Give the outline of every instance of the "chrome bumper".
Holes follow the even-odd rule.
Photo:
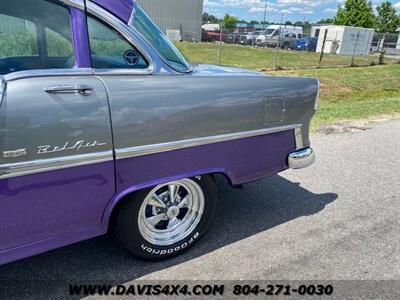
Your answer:
[[[307,148],[302,150],[301,150],[293,152],[294,153],[289,154],[288,161],[289,167],[292,169],[300,169],[305,168],[311,165],[315,162],[316,158],[315,154],[312,148]]]

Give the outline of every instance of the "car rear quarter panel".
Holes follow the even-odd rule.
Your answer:
[[[262,76],[232,76],[205,74],[200,75],[186,76],[154,76],[132,77],[106,76],[102,77],[109,91],[111,111],[116,151],[126,148],[218,135],[269,128],[286,125],[301,124],[303,128],[303,141],[305,146],[309,145],[308,131],[310,121],[315,112],[315,103],[318,91],[318,81],[310,78],[293,78]],[[283,117],[280,122],[265,123],[266,106],[270,99],[283,98]]]

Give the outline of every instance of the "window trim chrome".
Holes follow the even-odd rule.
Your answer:
[[[88,14],[90,14],[98,18],[107,24],[115,30],[125,38],[127,42],[137,49],[145,58],[148,61],[149,65],[146,69],[97,69],[93,68],[93,74],[96,75],[149,75],[153,74],[156,68],[153,60],[143,48],[140,44],[137,43],[133,37],[132,30],[129,26],[110,13],[105,10],[99,6],[95,4],[90,1],[88,1],[86,6]]]
[[[59,0],[62,2],[67,5],[71,6],[72,7],[79,8],[77,9],[84,10],[85,8],[84,1],[82,0]]]
[[[117,160],[121,159],[130,158],[152,154],[154,154],[187,148],[222,142],[248,138],[253,137],[281,132],[286,131],[293,130],[297,130],[303,126],[300,124],[294,124],[296,125],[291,125],[268,128],[261,129],[257,130],[233,133],[226,134],[213,136],[204,137],[164,143],[141,146],[119,149],[115,150]],[[296,143],[297,145],[297,138]]]
[[[74,69],[40,69],[30,70],[15,72],[4,75],[4,80],[7,82],[14,81],[20,79],[32,78],[39,77],[47,77],[70,76],[88,76],[93,75],[93,70],[90,68],[76,68]]]
[[[3,75],[3,80],[1,81],[7,82],[22,79],[40,77],[66,76],[84,76],[93,75],[93,70],[90,68],[68,68],[63,69],[36,69],[13,72]],[[74,7],[81,10],[84,10],[84,0],[61,0],[59,1],[69,6]],[[0,105],[2,101],[2,96],[0,93]]]

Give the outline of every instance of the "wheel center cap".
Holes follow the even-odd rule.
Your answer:
[[[180,210],[177,206],[173,206],[168,209],[167,214],[168,218],[176,218],[179,214]]]

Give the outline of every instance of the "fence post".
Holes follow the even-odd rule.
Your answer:
[[[380,51],[379,61],[378,63],[379,65],[383,65],[384,63],[385,47],[386,34],[383,34],[382,40],[380,42],[381,46],[382,44]]]
[[[221,23],[220,26],[220,37],[218,50],[217,57],[217,64],[220,65],[221,63],[222,46],[222,42],[223,28],[223,23]]]
[[[281,32],[278,37],[277,45],[275,51],[274,66],[274,71],[276,71],[277,67],[277,62],[279,49],[280,43],[280,36]]]
[[[350,67],[353,67],[354,65],[354,57],[357,49],[358,43],[360,33],[358,30],[356,40],[354,48],[351,59]]]
[[[319,60],[318,67],[319,69],[321,66],[321,65],[324,53],[325,45],[327,37],[328,29],[326,29],[324,33],[324,35],[322,47]]]

